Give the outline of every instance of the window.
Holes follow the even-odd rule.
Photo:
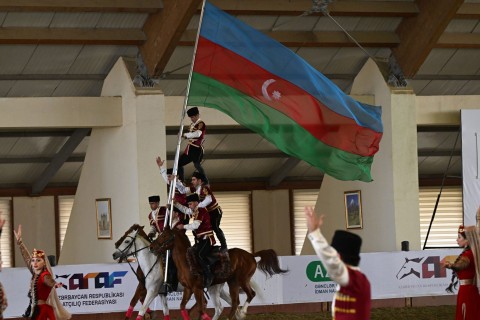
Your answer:
[[[304,206],[310,206],[314,207],[317,201],[319,189],[309,189],[307,190],[293,190],[293,216],[294,239],[295,247],[295,255],[300,255],[301,253],[307,232],[306,220],[304,214]]]
[[[223,215],[220,226],[225,235],[228,247],[231,248],[240,248],[252,253],[252,230],[251,225],[250,202],[251,192],[247,191],[248,192],[214,192],[215,197],[222,209]],[[191,232],[187,230],[187,234],[193,246],[194,243],[194,238]],[[217,245],[219,245],[217,238]]]
[[[60,244],[60,250],[62,249],[65,236],[67,230],[70,217],[74,201],[75,195],[69,195],[67,196],[58,196],[58,201],[59,223],[59,231],[58,229]]]
[[[12,232],[13,228],[11,222],[11,198],[0,198],[0,215],[1,219],[5,219],[5,223],[2,230],[2,234],[0,238],[0,247],[1,259],[3,263],[3,267],[13,267],[12,254],[13,254],[12,247],[12,236],[13,238]]]
[[[462,186],[456,187],[444,187],[440,198],[435,217],[432,225],[427,244],[427,247],[457,247],[456,239],[459,225],[462,224],[463,218],[462,193]],[[441,187],[420,187],[419,194],[420,220],[420,232],[422,248],[424,244],[428,229],[439,192]]]

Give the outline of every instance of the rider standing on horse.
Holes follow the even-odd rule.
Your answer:
[[[202,208],[206,208],[209,214],[210,218],[211,225],[214,232],[220,242],[222,251],[225,252],[228,250],[227,245],[224,233],[220,228],[220,224],[223,213],[221,208],[218,203],[209,186],[205,185],[206,177],[202,173],[198,172],[193,172],[191,180],[191,186],[189,187],[184,186],[181,182],[177,181],[176,187],[180,193],[184,194],[189,193],[198,193],[200,201],[198,207]]]
[[[215,243],[215,239],[210,221],[210,216],[207,210],[204,208],[199,207],[200,199],[198,193],[191,193],[187,198],[188,208],[176,202],[175,206],[181,211],[186,214],[192,213],[191,214],[193,221],[189,224],[178,224],[176,227],[180,229],[192,230],[195,237],[195,244],[194,246],[198,255],[200,264],[201,264],[204,276],[204,287],[209,287],[213,281],[213,277],[208,262],[208,257],[210,254]]]

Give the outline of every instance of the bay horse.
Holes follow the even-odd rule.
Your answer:
[[[163,267],[159,257],[158,257],[149,251],[150,241],[143,229],[143,226],[139,226],[138,224],[133,224],[115,244],[116,249],[113,254],[113,260],[122,259],[124,260],[131,256],[136,256],[140,268],[145,276],[144,278],[140,277],[136,274],[140,282],[145,283],[143,285],[147,292],[137,317],[136,320],[142,320],[146,312],[148,307],[158,293],[161,285],[163,282]],[[169,311],[165,294],[160,296],[160,300],[163,310],[164,316],[164,320],[170,320]]]
[[[215,274],[212,285],[228,283],[231,301],[231,309],[228,318],[231,320],[235,317],[238,319],[245,319],[248,306],[256,294],[251,285],[250,281],[257,268],[269,276],[286,273],[289,270],[282,270],[279,265],[278,257],[274,250],[263,250],[252,254],[240,248],[234,248],[228,250],[230,262],[230,273],[226,275]],[[178,271],[178,276],[180,283],[185,287],[184,292],[180,306],[182,316],[184,320],[191,320],[185,307],[193,291],[195,297],[197,306],[200,310],[200,315],[202,320],[209,320],[211,319],[205,311],[206,307],[203,292],[203,276],[192,274],[187,259],[187,251],[190,246],[190,242],[185,233],[176,228],[171,229],[167,226],[164,230],[151,245],[154,252],[165,252],[172,249],[172,255]],[[246,293],[247,299],[241,310],[237,310],[240,303],[239,296],[240,287]],[[258,263],[254,258],[260,257]]]

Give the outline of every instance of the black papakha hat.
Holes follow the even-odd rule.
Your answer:
[[[361,237],[356,234],[342,230],[336,230],[332,239],[331,246],[337,250],[341,257],[344,262],[353,266],[358,266],[360,259],[360,250],[362,242]]]
[[[187,194],[186,200],[188,204],[188,202],[192,202],[194,201],[198,202],[200,201],[199,196],[197,193],[193,193],[188,195]]]
[[[195,171],[192,175],[192,177],[196,177],[194,178],[199,179],[203,181],[203,182],[205,181],[205,177],[202,173]]]
[[[169,175],[173,174],[173,168],[169,168],[166,170],[166,174]]]
[[[187,113],[188,117],[191,117],[199,114],[199,111],[197,107],[193,107],[189,109],[188,108]]]
[[[152,196],[151,195],[148,199],[150,203],[153,202],[160,202],[160,196],[156,195]]]

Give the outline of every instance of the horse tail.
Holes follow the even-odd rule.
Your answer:
[[[266,250],[262,250],[254,253],[254,257],[260,257],[260,259],[257,263],[257,267],[266,275],[272,276],[276,274],[281,274],[286,273],[290,270],[284,270],[280,268],[278,257],[275,251],[271,249]]]

